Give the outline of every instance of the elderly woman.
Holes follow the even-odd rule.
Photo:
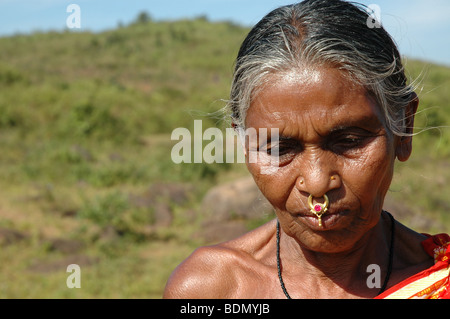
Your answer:
[[[371,17],[362,7],[339,0],[313,0],[279,8],[268,14],[249,32],[238,53],[230,102],[233,124],[237,131],[253,128],[258,132],[262,129],[277,129],[279,136],[258,139],[256,144],[246,143],[245,148],[247,159],[253,152],[266,154],[254,162],[247,160],[248,169],[262,193],[274,207],[277,218],[241,237],[215,246],[199,248],[175,270],[167,284],[164,297],[173,298],[450,298],[449,267],[449,235],[428,236],[418,233],[402,225],[383,209],[383,203],[392,179],[395,160],[406,161],[411,154],[414,116],[418,106],[418,98],[407,82],[399,53],[392,39],[383,28],[370,22]],[[267,161],[267,157],[277,155],[277,161]]]

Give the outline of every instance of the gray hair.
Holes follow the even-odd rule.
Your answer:
[[[354,82],[365,87],[381,108],[385,117],[388,129],[398,136],[407,135],[405,125],[405,107],[415,98],[413,86],[407,84],[407,80],[398,50],[394,41],[382,26],[369,27],[367,21],[371,18],[365,6],[340,0],[307,0],[300,3],[281,7],[272,11],[253,27],[242,44],[237,57],[230,97],[228,104],[234,125],[245,129],[245,117],[252,100],[264,85],[270,75],[311,66],[331,66],[342,70]]]

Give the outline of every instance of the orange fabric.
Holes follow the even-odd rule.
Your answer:
[[[450,236],[446,234],[440,234],[432,236],[428,235],[428,238],[421,243],[425,251],[434,258],[435,265],[407,279],[392,287],[380,295],[375,299],[413,299],[417,298],[424,299],[450,299]]]

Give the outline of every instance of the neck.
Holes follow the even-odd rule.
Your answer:
[[[370,230],[349,249],[335,253],[325,253],[317,252],[304,248],[293,238],[280,231],[280,241],[281,251],[280,255],[283,265],[283,274],[289,274],[289,278],[299,277],[299,269],[301,269],[301,281],[317,288],[317,292],[324,288],[324,291],[338,291],[337,288],[341,288],[345,293],[352,293],[358,295],[374,295],[378,294],[380,289],[368,287],[367,282],[368,277],[372,274],[373,269],[368,269],[369,264],[378,266],[381,271],[378,282],[382,285],[388,273],[388,266],[390,258],[391,228],[390,220],[383,214],[376,226]],[[285,288],[289,291],[292,286],[287,283]],[[291,292],[295,295],[295,291]]]

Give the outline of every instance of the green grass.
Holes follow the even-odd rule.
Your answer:
[[[234,59],[248,29],[227,22],[215,23],[200,18],[192,20],[136,23],[101,33],[79,32],[49,32],[0,38],[0,163],[0,227],[18,231],[26,237],[9,244],[0,242],[0,298],[160,298],[168,276],[178,263],[203,241],[195,236],[203,218],[198,206],[207,189],[219,183],[247,173],[243,164],[173,164],[170,158],[170,151],[175,142],[170,140],[171,131],[178,127],[193,128],[194,119],[203,119],[203,129],[217,126],[224,128],[223,119],[205,115],[220,110],[228,96]],[[450,187],[450,129],[444,127],[450,125],[450,69],[417,61],[408,61],[407,68],[413,79],[421,75],[420,111],[416,126],[426,129],[414,138],[414,153],[409,163],[398,165],[392,189],[393,196],[426,216],[430,216],[449,228],[450,220],[448,216]],[[129,198],[146,193],[153,186],[164,182],[190,186],[189,197],[180,204],[162,196],[159,200],[174,213],[171,227],[154,227],[155,213],[151,206],[139,207]],[[82,289],[66,288],[67,264],[78,260],[82,270]],[[68,252],[54,247],[56,238],[81,243],[83,248]],[[248,227],[254,227],[260,221],[251,221]]]

